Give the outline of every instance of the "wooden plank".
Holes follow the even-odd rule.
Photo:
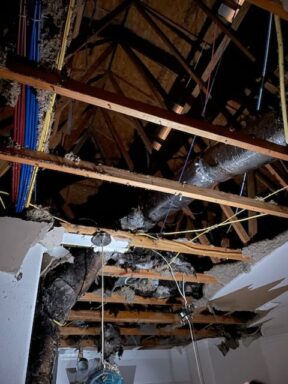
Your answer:
[[[233,223],[231,224],[241,241],[245,244],[249,242],[250,238],[250,237],[244,228],[242,224],[238,222],[239,223]],[[221,205],[221,208],[227,219],[234,215],[234,211],[228,206]],[[234,217],[230,220],[234,220],[236,218]]]
[[[119,230],[112,230],[112,229],[83,226],[65,223],[60,223],[68,233],[75,233],[83,235],[94,235],[98,230],[108,233],[114,238],[127,239],[129,242],[129,246],[135,248],[152,249],[160,251],[164,251],[194,255],[199,256],[208,256],[214,258],[236,260],[248,262],[252,259],[242,254],[241,250],[234,250],[222,247],[194,243],[190,242],[185,239],[173,240],[168,240],[164,238],[154,238],[150,235],[145,234],[128,232]]]
[[[279,16],[281,18],[287,21],[288,21],[288,12],[284,9],[282,3],[281,5],[281,1],[275,0],[248,0],[248,2],[269,12]]]
[[[182,184],[178,182],[158,177],[133,173],[125,170],[103,165],[97,165],[91,162],[81,161],[76,163],[62,157],[40,152],[28,150],[19,150],[15,148],[0,149],[0,160],[9,161],[15,163],[26,164],[65,173],[77,175],[88,178],[96,179],[139,188],[161,192],[180,197],[187,197],[191,199],[196,199],[243,209],[269,214],[280,217],[288,218],[288,207],[273,204],[258,200],[219,191],[186,184]]]
[[[168,337],[175,336],[186,337],[190,337],[190,330],[184,328],[168,329],[162,328],[164,327],[158,328],[143,329],[136,327],[130,327],[128,328],[120,327],[119,330],[121,336],[157,336]],[[59,327],[59,332],[61,337],[74,336],[90,336],[97,335],[97,336],[101,334],[101,327],[84,327],[86,328],[78,327],[71,327]],[[219,336],[218,332],[211,330],[195,330],[195,336],[203,338],[214,337]]]
[[[156,312],[120,311],[115,314],[105,311],[104,316],[105,322],[120,323],[135,323],[158,324],[176,324],[182,320],[178,314],[170,313]],[[198,314],[192,317],[192,321],[196,324],[247,324],[244,320],[230,316]],[[97,322],[101,321],[101,311],[81,310],[71,310],[67,321],[74,321]]]
[[[115,266],[104,265],[103,272],[104,276],[119,277],[133,278],[146,279],[160,280],[165,281],[174,281],[175,276],[176,281],[183,282],[195,283],[208,284],[217,284],[218,280],[214,276],[207,274],[202,274],[198,273],[194,274],[192,273],[190,274],[178,272],[174,272],[174,278],[169,269],[161,272],[157,272],[153,270],[137,270],[135,271],[129,268],[125,269]]]
[[[206,82],[207,81],[218,64],[221,58],[225,52],[231,41],[231,40],[226,34],[218,46],[215,52],[211,58],[208,64],[201,77],[204,82]],[[235,31],[238,29],[247,13],[251,5],[246,2],[241,6],[241,7],[238,13],[233,21],[231,25],[231,29]],[[193,97],[198,97],[200,92],[198,85],[197,85],[192,92]]]
[[[228,29],[224,23],[215,15],[213,13],[202,1],[203,0],[196,0],[197,5],[201,8],[204,13],[216,24],[223,33],[225,33],[234,44],[238,48],[242,51],[241,52],[253,62],[257,61],[256,60],[255,56],[244,46],[238,38],[234,36],[230,29]]]
[[[287,185],[287,181],[279,172],[274,165],[270,164],[266,164],[265,167],[268,171],[273,177],[282,187],[286,187]]]
[[[64,96],[90,104],[125,114],[157,124],[175,129],[182,132],[203,137],[209,139],[260,153],[287,161],[288,159],[288,150],[286,146],[282,146],[270,142],[237,132],[231,132],[224,127],[213,125],[205,121],[194,120],[184,115],[180,115],[149,104],[130,99],[98,88],[87,85],[71,79],[64,81],[56,73],[48,72],[34,66],[15,62],[10,65],[10,69],[0,65],[0,78],[19,82],[33,87],[52,91],[60,95]]]
[[[248,172],[247,177],[247,191],[248,197],[255,198],[256,194],[256,189],[255,174],[252,170],[252,172]],[[255,236],[257,233],[257,219],[252,219],[248,221],[248,233],[251,238]],[[254,213],[250,211],[248,211],[248,216],[250,217],[254,215]]]
[[[178,302],[172,302],[170,298],[168,299],[161,299],[153,297],[144,297],[137,295],[134,296],[132,301],[128,301],[124,296],[118,293],[114,293],[110,296],[104,296],[104,303],[120,304],[124,304],[123,303],[127,304],[150,305],[165,306],[169,306],[177,308],[178,307],[183,307],[183,299],[180,297],[176,298]],[[94,302],[98,303],[102,302],[101,292],[87,292],[77,300],[83,302]],[[187,299],[189,304],[192,304],[192,299],[188,297]]]

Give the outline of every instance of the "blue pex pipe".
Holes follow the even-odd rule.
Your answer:
[[[26,111],[25,122],[25,133],[24,144],[25,148],[35,150],[37,145],[39,106],[37,99],[37,95],[35,90],[28,85],[26,88],[26,103],[25,107]],[[35,0],[33,16],[31,19],[30,42],[28,53],[28,58],[33,61],[39,62],[40,56],[40,47],[41,25],[41,0]],[[27,194],[32,175],[33,167],[28,165],[22,165],[19,188],[16,205],[16,212],[20,212],[24,209],[27,198]]]

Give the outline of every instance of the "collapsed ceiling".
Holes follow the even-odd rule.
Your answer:
[[[52,221],[55,227],[62,223],[68,232],[92,236],[91,248],[67,246],[75,262],[52,263],[42,276],[32,353],[39,355],[39,336],[42,340],[40,356],[49,355],[46,367],[31,368],[34,377],[49,375],[56,345],[79,345],[84,341],[100,347],[101,269],[105,277],[105,357],[131,346],[154,347],[185,344],[191,340],[187,317],[192,318],[195,338],[223,336],[227,342],[220,346],[223,352],[238,345],[239,338],[256,331],[254,327],[247,327],[256,316],[253,311],[227,313],[209,303],[215,289],[210,289],[226,274],[230,280],[259,258],[239,251],[246,245],[278,235],[287,228],[288,209],[286,199],[288,157],[278,90],[281,73],[278,61],[276,32],[269,11],[277,12],[279,5],[265,10],[244,1],[121,1],[82,0],[66,2],[32,1],[13,1],[4,5],[0,18],[1,48],[0,180],[2,192],[12,192],[9,196],[1,194],[3,213],[38,221]],[[129,239],[130,248],[123,252],[93,251],[92,245],[104,246],[103,240],[110,242],[110,236]],[[287,22],[282,20],[283,36],[287,35]]]

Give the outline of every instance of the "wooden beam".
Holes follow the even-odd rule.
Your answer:
[[[190,274],[178,272],[174,272],[174,278],[169,269],[159,272],[152,270],[137,270],[135,271],[129,268],[125,269],[115,266],[104,265],[103,272],[104,276],[119,277],[131,278],[148,279],[167,281],[174,281],[175,276],[176,281],[183,282],[207,284],[217,284],[218,280],[214,276],[206,274],[195,273],[195,274],[192,273]]]
[[[209,78],[221,59],[231,41],[231,39],[226,35],[225,35],[210,60],[201,77],[205,83]],[[239,28],[250,7],[250,3],[249,5],[246,1],[241,7],[239,11],[233,21],[231,25],[231,29],[235,31]],[[199,97],[200,89],[197,84],[191,93],[195,97]]]
[[[105,322],[120,323],[135,323],[158,324],[177,324],[181,322],[180,315],[172,313],[155,312],[133,311],[120,311],[115,314],[105,311],[104,316]],[[246,324],[246,321],[231,316],[198,314],[192,317],[193,323],[198,324]],[[71,310],[67,321],[74,321],[97,322],[101,321],[101,311],[81,310]]]
[[[64,173],[72,174],[88,178],[96,179],[139,188],[161,192],[176,196],[206,201],[229,206],[269,214],[280,217],[288,218],[288,207],[278,205],[269,203],[259,200],[214,190],[181,183],[174,181],[158,177],[133,173],[125,170],[103,165],[97,165],[91,162],[81,161],[77,163],[61,157],[45,153],[28,150],[20,150],[12,148],[0,149],[0,160],[9,161],[14,163],[27,164]]]
[[[255,198],[256,194],[256,186],[255,175],[254,171],[250,171],[252,172],[248,172],[247,177],[247,193],[248,197]],[[255,218],[248,221],[248,233],[251,238],[255,236],[257,233],[257,226],[258,228],[257,222],[257,218]],[[250,217],[254,215],[254,213],[250,211],[248,211],[248,216]]]
[[[231,30],[227,28],[225,24],[215,15],[213,13],[202,1],[203,0],[196,0],[197,5],[201,8],[204,13],[216,24],[223,33],[225,33],[234,44],[238,48],[242,51],[241,52],[253,62],[257,61],[256,60],[255,56],[241,43],[239,39],[235,37]]]
[[[121,304],[131,304],[146,305],[169,306],[177,308],[178,307],[183,307],[183,299],[180,297],[176,298],[178,302],[171,302],[171,299],[162,299],[151,297],[144,297],[137,295],[133,296],[133,300],[129,301],[122,295],[118,293],[114,293],[110,296],[104,296],[104,303]],[[98,303],[102,301],[101,292],[87,292],[77,300],[83,302],[94,302]],[[187,297],[188,303],[191,304],[192,302],[191,298]]]
[[[10,69],[0,65],[0,78],[15,81],[41,89],[49,90],[58,94],[64,96],[103,108],[129,115],[164,126],[170,127],[179,131],[194,135],[201,136],[209,139],[260,153],[287,161],[288,159],[288,150],[286,146],[282,146],[270,142],[237,132],[231,132],[223,127],[213,125],[205,121],[194,120],[184,115],[179,115],[174,112],[114,94],[110,92],[81,83],[75,80],[70,79],[66,81],[62,81],[58,74],[41,70],[37,67],[15,62],[10,65]]]
[[[147,22],[150,26],[158,35],[164,43],[168,48],[175,56],[184,69],[198,85],[202,91],[206,94],[208,93],[207,89],[202,79],[197,76],[192,69],[185,59],[177,49],[174,44],[167,37],[158,26],[151,17],[146,11],[142,4],[139,2],[134,2],[133,4],[141,15]]]
[[[249,242],[250,238],[250,237],[243,226],[241,222],[236,222],[238,223],[233,223],[231,224],[241,241],[245,244]],[[234,215],[234,211],[228,206],[221,205],[221,208],[223,212],[227,219]],[[237,219],[234,217],[231,220]]]
[[[287,21],[288,21],[288,12],[284,9],[282,3],[281,5],[281,1],[275,0],[248,0],[248,2],[269,12],[279,16],[281,18]]]
[[[112,120],[109,115],[105,110],[101,109],[100,110],[101,112],[105,122],[122,156],[126,164],[130,171],[133,171],[134,167],[134,164],[126,147],[118,131],[114,125]]]
[[[273,177],[282,187],[286,187],[287,185],[287,181],[280,173],[273,164],[266,164],[265,167],[268,171]]]
[[[142,140],[142,141],[145,146],[148,153],[151,154],[153,149],[149,138],[148,137],[140,121],[141,120],[139,120],[135,118],[134,120],[135,128],[137,131],[139,136]],[[119,95],[124,96],[124,93],[121,87],[115,77],[113,73],[110,71],[108,75],[109,75],[109,79],[112,85],[115,90]]]
[[[121,336],[151,336],[168,337],[175,336],[186,337],[190,337],[190,330],[184,328],[168,329],[162,328],[164,327],[158,328],[143,329],[136,327],[128,327],[130,328],[119,327],[119,331]],[[91,336],[95,335],[97,336],[101,334],[101,327],[71,327],[59,327],[60,337],[75,336]],[[211,330],[195,330],[195,336],[203,338],[215,337],[220,336],[218,332]]]
[[[193,243],[185,239],[173,240],[168,240],[164,238],[153,238],[153,236],[142,233],[135,233],[118,230],[114,230],[110,229],[75,225],[66,223],[61,223],[67,232],[93,236],[99,230],[107,233],[116,238],[127,239],[129,242],[129,246],[135,248],[152,249],[160,251],[163,251],[187,254],[199,256],[208,256],[214,258],[235,260],[248,262],[252,259],[242,254],[241,250],[234,250],[222,247]]]

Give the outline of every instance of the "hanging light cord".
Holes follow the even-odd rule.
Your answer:
[[[186,319],[189,327],[192,344],[196,362],[197,370],[200,382],[200,384],[205,384],[202,368],[201,366],[199,352],[197,343],[195,339],[195,333],[194,326],[192,322],[188,316],[185,316]],[[175,277],[175,275],[173,269],[171,265],[168,261],[160,252],[153,250],[152,249],[153,252],[162,258],[167,265],[170,271],[177,288],[178,291],[181,297],[183,298],[184,302],[185,309],[188,309],[188,304],[185,292],[185,283],[183,280],[183,287],[182,291]]]
[[[105,352],[105,347],[104,320],[104,257],[103,246],[102,244],[101,257],[101,348],[101,362],[104,367],[105,363],[104,354]]]

